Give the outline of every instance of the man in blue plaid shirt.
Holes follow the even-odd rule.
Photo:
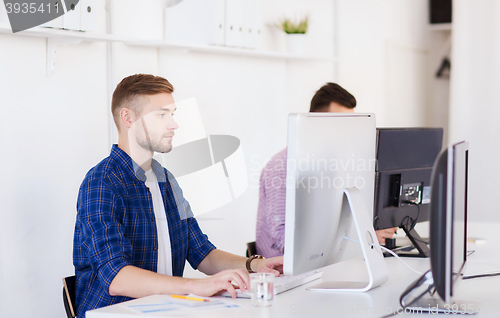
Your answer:
[[[172,139],[178,126],[172,117],[175,110],[172,85],[164,78],[151,75],[138,74],[124,78],[114,91],[112,102],[112,111],[119,135],[119,143],[112,147],[111,154],[88,172],[79,190],[74,240],[73,260],[76,276],[76,306],[78,317],[84,318],[86,311],[131,299],[156,294],[194,294],[202,296],[210,296],[225,289],[235,298],[236,292],[231,282],[236,282],[243,292],[250,288],[248,271],[271,272],[279,275],[278,268],[284,263],[281,257],[266,259],[241,257],[217,249],[201,231],[179,186],[172,174],[152,158],[155,152],[167,153],[172,149]],[[186,259],[192,267],[212,276],[202,279],[182,278]]]

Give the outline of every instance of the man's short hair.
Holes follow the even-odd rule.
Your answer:
[[[124,78],[117,86],[113,94],[111,109],[116,126],[119,128],[120,116],[120,112],[122,108],[127,108],[134,112],[137,115],[141,113],[142,107],[144,104],[144,95],[153,95],[161,93],[172,93],[174,89],[171,83],[166,79],[162,77],[149,74],[136,74]]]
[[[339,85],[338,84],[329,82],[319,89],[313,97],[311,101],[310,108],[310,112],[327,112],[332,101],[352,110],[356,105],[356,101],[355,97],[346,90]]]

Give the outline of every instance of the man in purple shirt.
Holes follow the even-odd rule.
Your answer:
[[[259,204],[258,209],[256,235],[256,244],[257,254],[261,255],[267,258],[277,256],[282,256],[284,253],[285,229],[285,213],[287,150],[286,148],[274,156],[263,169],[260,178]],[[335,112],[352,113],[356,104],[356,100],[353,95],[337,84],[333,83],[327,83],[316,92],[311,101],[310,112]],[[379,242],[384,242],[385,238],[392,238],[397,228],[383,229],[376,232]]]

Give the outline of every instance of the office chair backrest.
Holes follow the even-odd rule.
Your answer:
[[[76,317],[75,294],[75,276],[69,276],[71,277],[67,277],[63,278],[63,302],[65,307],[66,313],[68,318],[74,318]]]

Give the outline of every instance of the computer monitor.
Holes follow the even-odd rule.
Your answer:
[[[431,173],[434,162],[442,148],[443,134],[443,128],[377,128],[377,161],[375,185],[374,230],[397,227],[402,228],[417,250],[417,253],[413,252],[398,251],[399,256],[429,257],[429,250],[426,243],[414,229],[415,223],[429,220],[430,192]]]
[[[284,274],[295,275],[320,268],[342,260],[347,248],[357,243],[348,243],[347,236],[359,240],[369,273],[369,280],[347,284],[329,284],[318,289],[342,291],[350,290],[365,291],[381,284],[387,280],[388,275],[381,249],[370,244],[378,243],[373,227],[373,202],[375,167],[375,149],[376,131],[374,114],[318,113],[305,113],[289,115],[288,127],[286,210],[284,262]]]
[[[478,304],[473,302],[459,300],[455,299],[456,289],[463,276],[467,258],[467,217],[468,195],[468,170],[469,154],[467,142],[459,142],[442,151],[436,160],[433,168],[431,182],[430,231],[430,256],[431,270],[426,273],[406,290],[401,296],[400,302],[403,307],[409,307],[415,310],[448,313],[477,313]],[[439,298],[425,296],[426,293],[435,290]],[[416,290],[426,284],[431,284],[419,295]]]
[[[430,226],[431,265],[436,291],[445,302],[449,303],[453,294],[453,286],[461,280],[467,257],[467,218],[468,184],[468,143],[462,142],[454,145],[443,152],[436,162],[432,178],[432,197],[435,201],[431,203],[432,212]]]

